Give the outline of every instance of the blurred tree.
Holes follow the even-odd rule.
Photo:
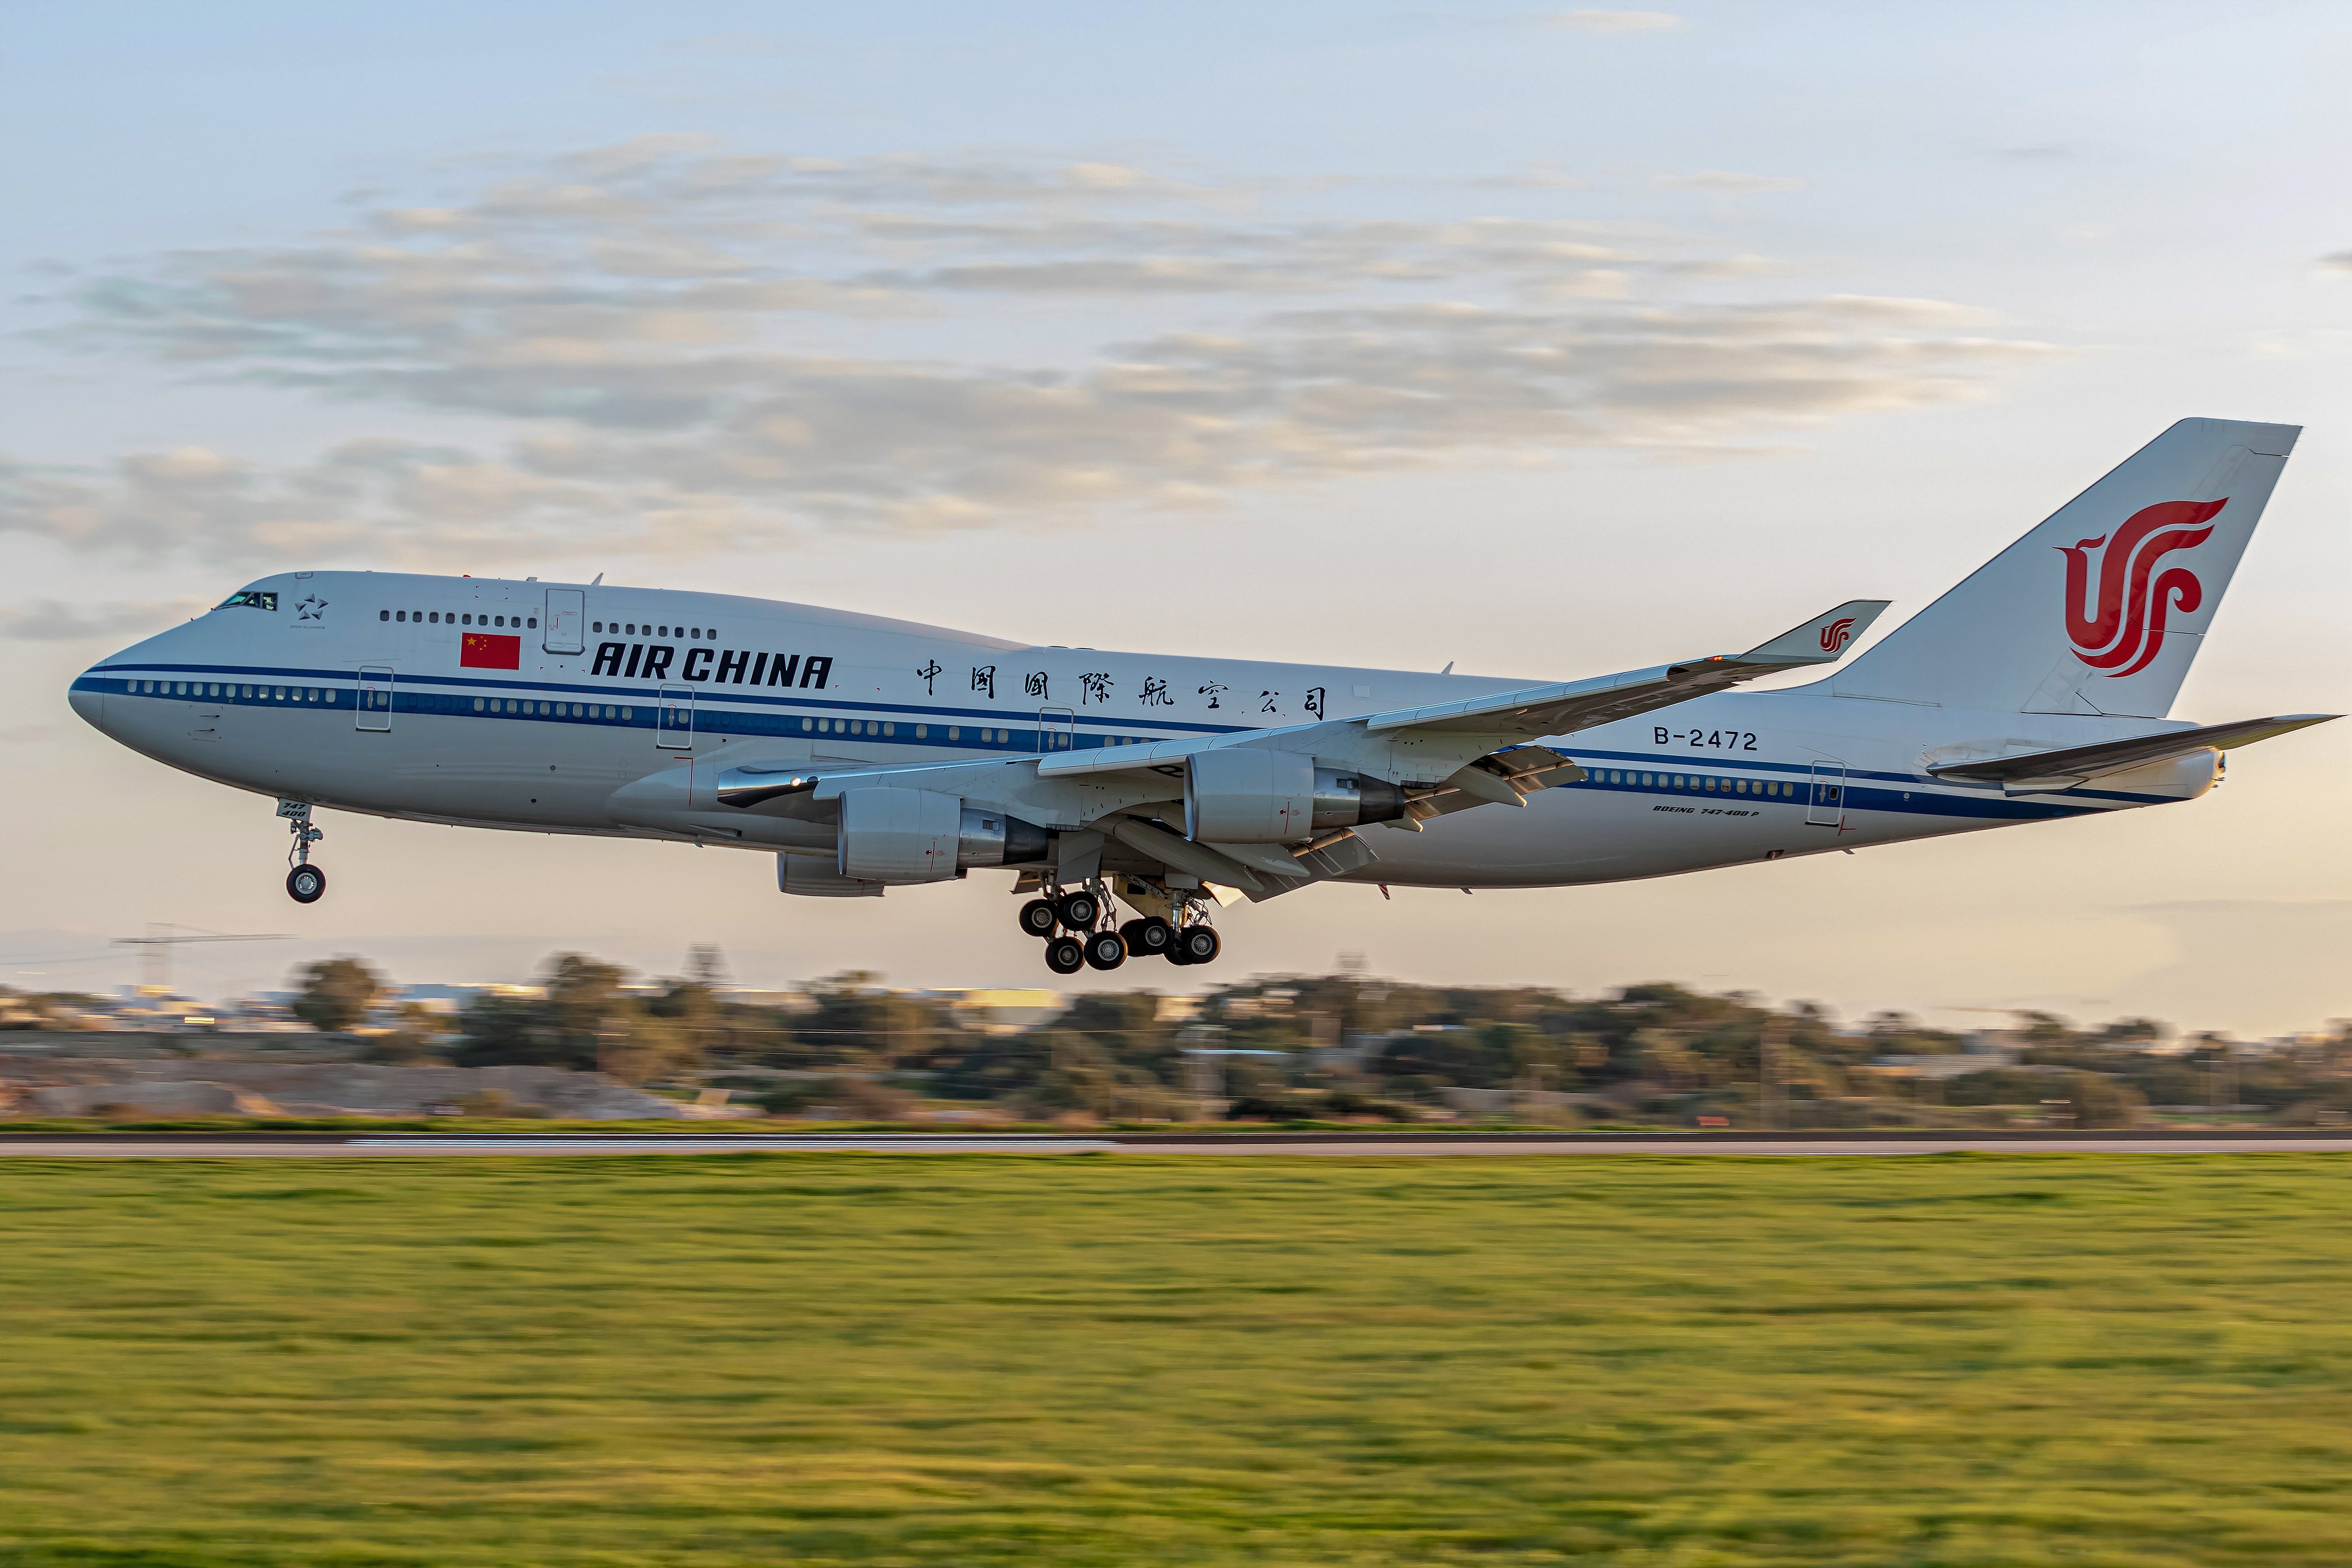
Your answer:
[[[625,973],[615,966],[579,954],[563,952],[551,960],[542,978],[543,997],[488,994],[471,1001],[462,1017],[462,1037],[451,1056],[457,1066],[550,1065],[584,1070],[596,1068],[608,1037],[625,1037],[628,1028],[622,1016],[629,1011],[620,991]]]
[[[770,1066],[807,1068],[843,1067],[873,1069],[904,1068],[920,1070],[961,1056],[969,1046],[969,1036],[942,1002],[887,991],[873,972],[847,971],[823,979],[809,986],[813,1010],[790,1020],[788,1039],[764,1055]]]
[[[638,1084],[700,1066],[701,1056],[692,1038],[677,1021],[634,1010],[609,1015],[599,1033],[595,1060],[599,1070],[623,1083]]]
[[[2144,1119],[2148,1101],[2133,1088],[2112,1078],[2091,1072],[2077,1072],[2068,1079],[2063,1095],[2073,1101],[2073,1125],[2078,1128],[2114,1129],[2134,1126]]]
[[[301,973],[297,999],[289,1006],[294,1015],[320,1031],[334,1032],[348,1030],[362,1021],[383,991],[382,978],[357,957],[344,955],[310,963]]]

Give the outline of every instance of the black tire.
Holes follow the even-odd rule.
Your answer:
[[[1175,947],[1176,930],[1164,918],[1153,916],[1130,922],[1129,928],[1123,928],[1130,953],[1139,956],[1171,956]]]
[[[1062,936],[1046,942],[1045,951],[1046,963],[1050,970],[1058,974],[1072,974],[1084,967],[1087,961],[1086,950],[1076,938]]]
[[[1126,960],[1129,951],[1124,938],[1115,931],[1097,931],[1086,940],[1084,948],[1086,962],[1096,970],[1108,971],[1118,969]]]
[[[1055,903],[1055,911],[1062,927],[1074,931],[1089,930],[1101,916],[1101,901],[1092,893],[1081,890],[1066,894]]]
[[[306,905],[316,902],[322,897],[326,888],[326,878],[322,868],[306,864],[296,867],[289,871],[286,884],[288,893],[296,901]]]
[[[1048,900],[1037,899],[1024,903],[1021,908],[1018,918],[1021,928],[1026,934],[1042,939],[1051,939],[1056,929],[1058,919],[1054,906]]]
[[[1182,962],[1196,964],[1213,963],[1221,952],[1222,942],[1215,931],[1204,924],[1186,928],[1178,933],[1177,947],[1184,955]]]

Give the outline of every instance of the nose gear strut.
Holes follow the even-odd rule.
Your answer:
[[[310,864],[310,847],[324,838],[323,831],[310,824],[311,805],[310,802],[280,797],[276,815],[287,820],[294,841],[289,856],[290,868],[286,882],[288,893],[299,903],[315,903],[325,892],[326,878],[323,868]]]

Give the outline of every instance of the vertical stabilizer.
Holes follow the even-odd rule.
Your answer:
[[[1836,694],[1976,710],[2165,717],[2179,689],[2297,435],[2298,426],[2193,418],[2181,420],[1838,674],[1830,686]]]

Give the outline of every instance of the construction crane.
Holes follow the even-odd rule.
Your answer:
[[[151,921],[143,937],[112,939],[113,944],[139,948],[145,977],[141,990],[148,995],[163,995],[170,994],[171,952],[175,946],[194,943],[280,940],[292,940],[290,933],[216,933]],[[186,934],[168,934],[176,931]]]

